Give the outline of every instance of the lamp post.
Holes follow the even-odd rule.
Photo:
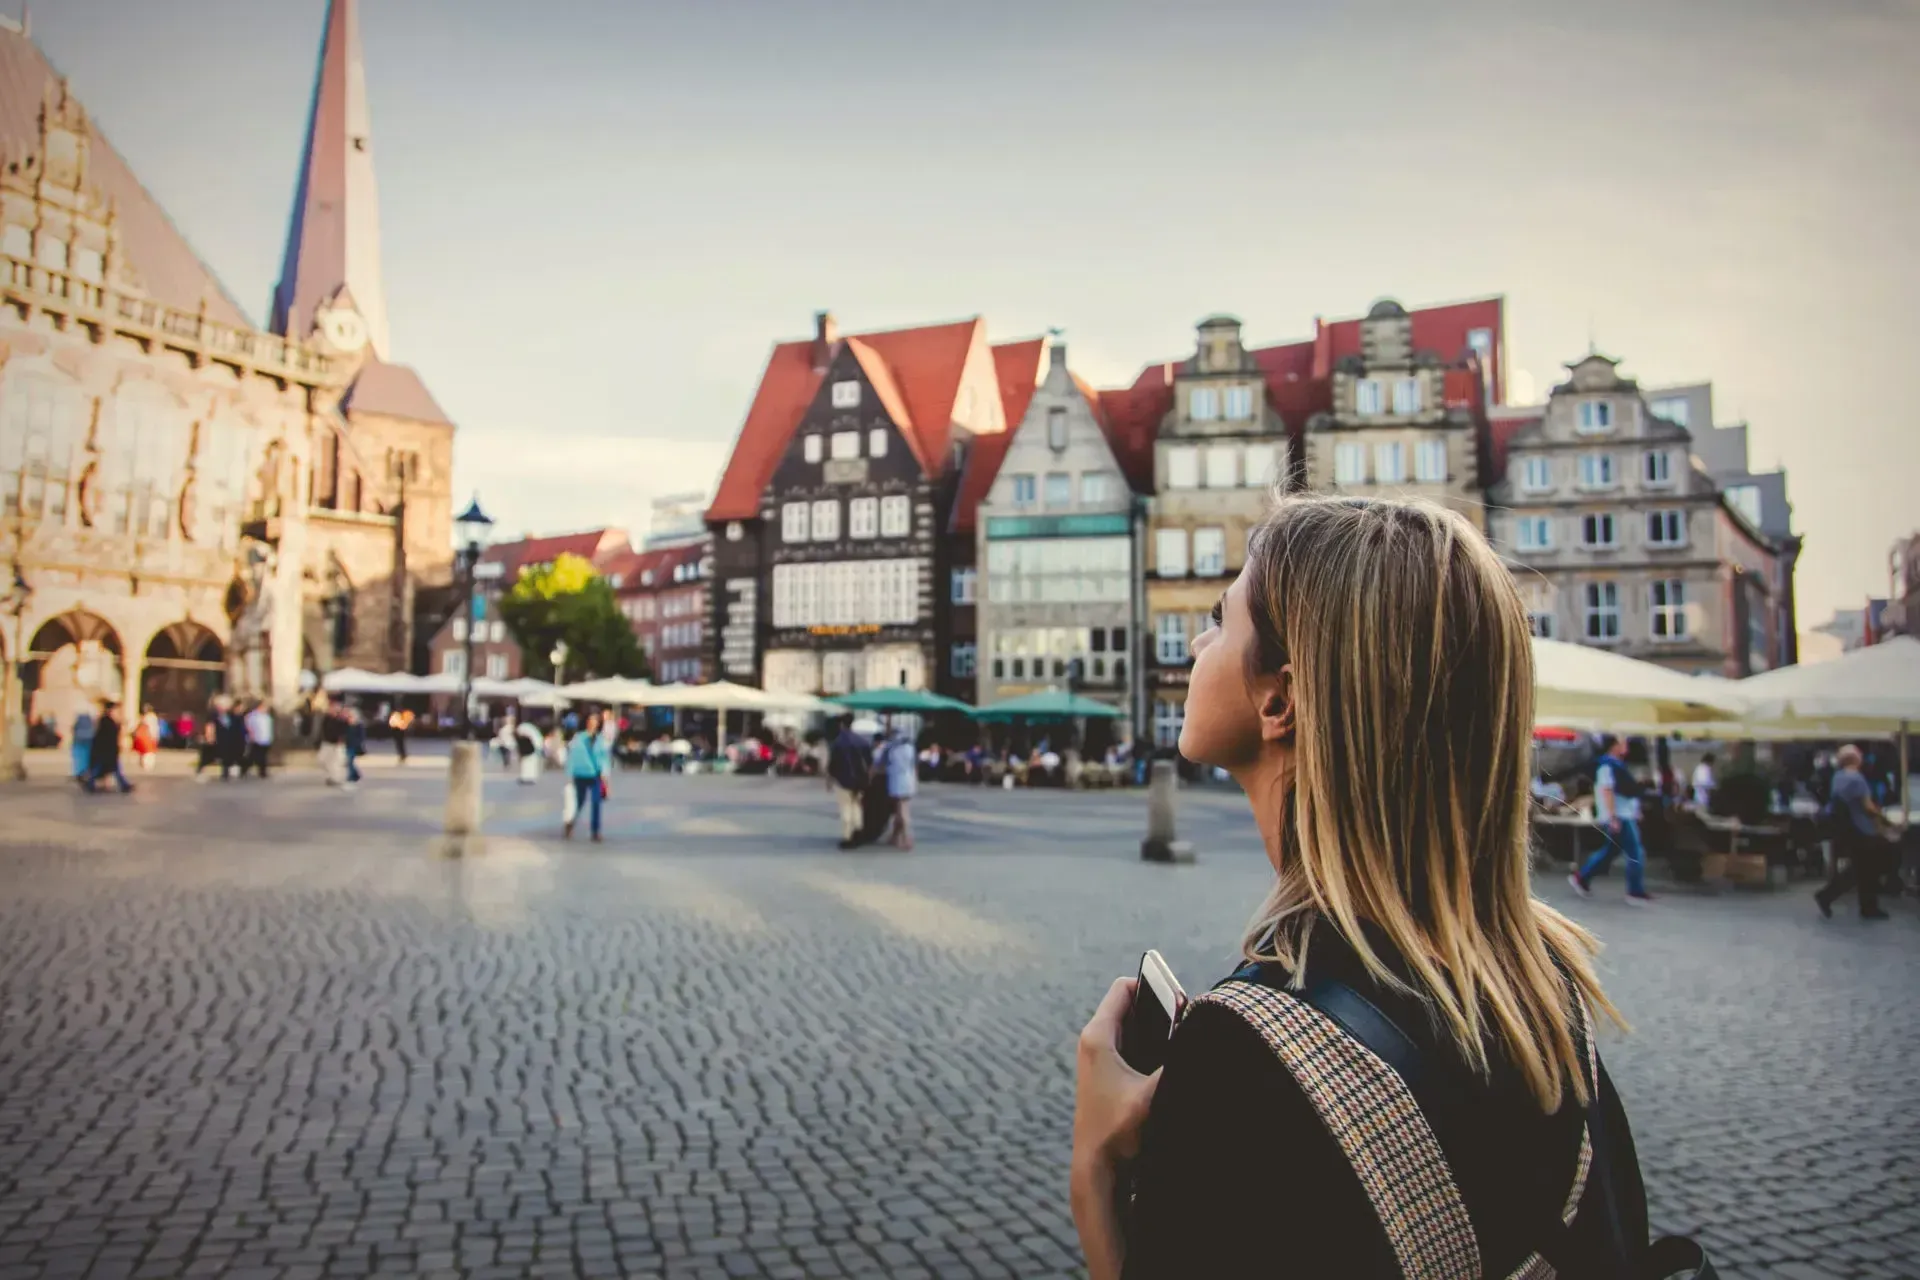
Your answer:
[[[564,685],[564,671],[569,652],[567,644],[564,640],[558,640],[554,645],[549,654],[550,663],[554,672],[553,684],[557,687]]]
[[[32,595],[32,587],[26,582],[17,559],[12,566],[12,582],[5,596],[0,598],[0,611],[4,611],[13,621],[10,652],[11,662],[7,671],[5,688],[0,694],[3,698],[6,723],[4,744],[0,744],[0,776],[13,781],[26,781],[25,754],[27,743],[25,685],[26,657],[24,643],[24,616]]]
[[[473,694],[474,632],[481,613],[477,600],[476,575],[479,559],[494,522],[479,506],[476,494],[467,508],[455,518],[456,534],[461,547],[459,555],[463,572],[464,656],[461,686],[463,739],[471,740],[473,736],[472,700]]]

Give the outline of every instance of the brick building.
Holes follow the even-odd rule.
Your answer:
[[[632,553],[627,531],[621,528],[605,527],[574,533],[526,538],[493,544],[483,552],[480,563],[487,567],[476,574],[475,588],[482,616],[474,623],[474,676],[508,681],[527,675],[527,664],[520,649],[499,616],[498,602],[524,571],[550,564],[563,555],[574,555],[590,561],[605,574],[609,567],[617,569],[624,557]],[[428,674],[462,675],[465,669],[468,620],[457,610],[437,628],[428,644]]]

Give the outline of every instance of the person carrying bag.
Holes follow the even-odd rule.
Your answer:
[[[1092,1280],[1271,1275],[1425,1280],[1714,1278],[1712,1266],[1690,1241],[1649,1242],[1645,1195],[1626,1113],[1599,1059],[1595,1024],[1620,1018],[1598,983],[1594,937],[1531,894],[1529,797],[1534,678],[1527,615],[1507,570],[1479,532],[1457,514],[1427,502],[1298,497],[1282,501],[1250,538],[1246,564],[1194,644],[1180,754],[1229,772],[1247,796],[1276,877],[1240,944],[1244,963],[1211,991],[1159,1020],[1163,1066],[1143,1075],[1120,1056],[1136,980],[1117,979],[1080,1035],[1070,1189],[1073,1212]]]

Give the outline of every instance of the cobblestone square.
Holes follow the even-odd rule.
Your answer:
[[[1154,944],[1195,989],[1218,978],[1269,874],[1239,797],[1210,792],[1183,795],[1182,826],[1201,854],[1191,868],[1140,864],[1141,797],[927,788],[913,854],[835,851],[833,807],[818,782],[625,774],[615,779],[606,844],[559,840],[557,780],[526,788],[489,776],[489,847],[462,861],[435,852],[444,776],[428,763],[374,771],[357,795],[330,792],[308,771],[222,785],[159,777],[128,797],[85,797],[46,780],[0,794],[0,1280],[70,1276],[646,1275],[679,1277],[1071,1276],[1081,1265],[1065,1198],[1074,1034],[1107,982]],[[1920,915],[1906,898],[1884,926],[1818,916],[1804,893],[1667,896],[1648,912],[1547,879],[1541,891],[1601,933],[1610,988],[1636,1028],[1605,1047],[1634,1122],[1659,1226],[1702,1235],[1729,1276],[1920,1276]]]

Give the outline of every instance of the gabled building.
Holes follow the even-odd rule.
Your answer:
[[[603,569],[648,661],[651,680],[657,683],[702,683],[711,679],[711,646],[709,642],[711,603],[709,590],[710,546],[702,525],[696,538],[674,538],[657,533],[648,539],[649,545],[660,535],[662,544],[628,551],[608,561]]]
[[[1129,444],[1116,445],[1101,396],[1070,371],[1064,344],[1050,343],[1046,352],[1046,371],[1037,388],[1031,387],[1024,415],[994,447],[977,446],[974,464],[991,457],[996,467],[974,514],[978,578],[966,570],[978,617],[977,699],[983,704],[1044,689],[1064,687],[1119,707],[1126,713],[1116,732],[1130,737],[1140,715],[1141,643],[1145,605],[1140,572],[1146,502],[1136,493],[1132,476],[1144,477],[1147,459],[1135,457],[1132,475],[1122,461]]]
[[[1416,496],[1429,498],[1460,512],[1484,530],[1483,456],[1488,439],[1485,403],[1490,383],[1471,347],[1444,354],[1415,346],[1413,316],[1395,300],[1378,301],[1359,325],[1361,350],[1336,359],[1329,381],[1330,406],[1307,419],[1305,472],[1314,491],[1362,496]]]
[[[1491,539],[1514,567],[1538,635],[1610,648],[1687,672],[1738,677],[1779,665],[1791,651],[1791,571],[1799,539],[1770,537],[1739,512],[1694,455],[1690,429],[1652,411],[1637,382],[1618,373],[1618,362],[1595,352],[1573,363],[1536,418],[1497,414],[1494,433],[1506,471],[1489,491]]]
[[[491,544],[481,555],[474,583],[480,617],[472,622],[474,677],[512,681],[528,674],[529,663],[499,614],[499,602],[525,571],[550,565],[564,554],[586,559],[610,579],[621,571],[622,561],[633,554],[626,529],[606,527],[559,535],[535,536]],[[428,673],[459,676],[465,672],[468,619],[457,610],[439,624],[428,644]],[[620,584],[613,582],[617,595]]]
[[[958,564],[950,531],[962,476],[978,440],[1003,433],[1009,425],[997,358],[981,319],[842,337],[830,313],[821,313],[812,339],[776,345],[707,515],[714,542],[714,632],[721,677],[778,690],[837,693],[878,686],[962,688],[952,676],[952,571]]]

